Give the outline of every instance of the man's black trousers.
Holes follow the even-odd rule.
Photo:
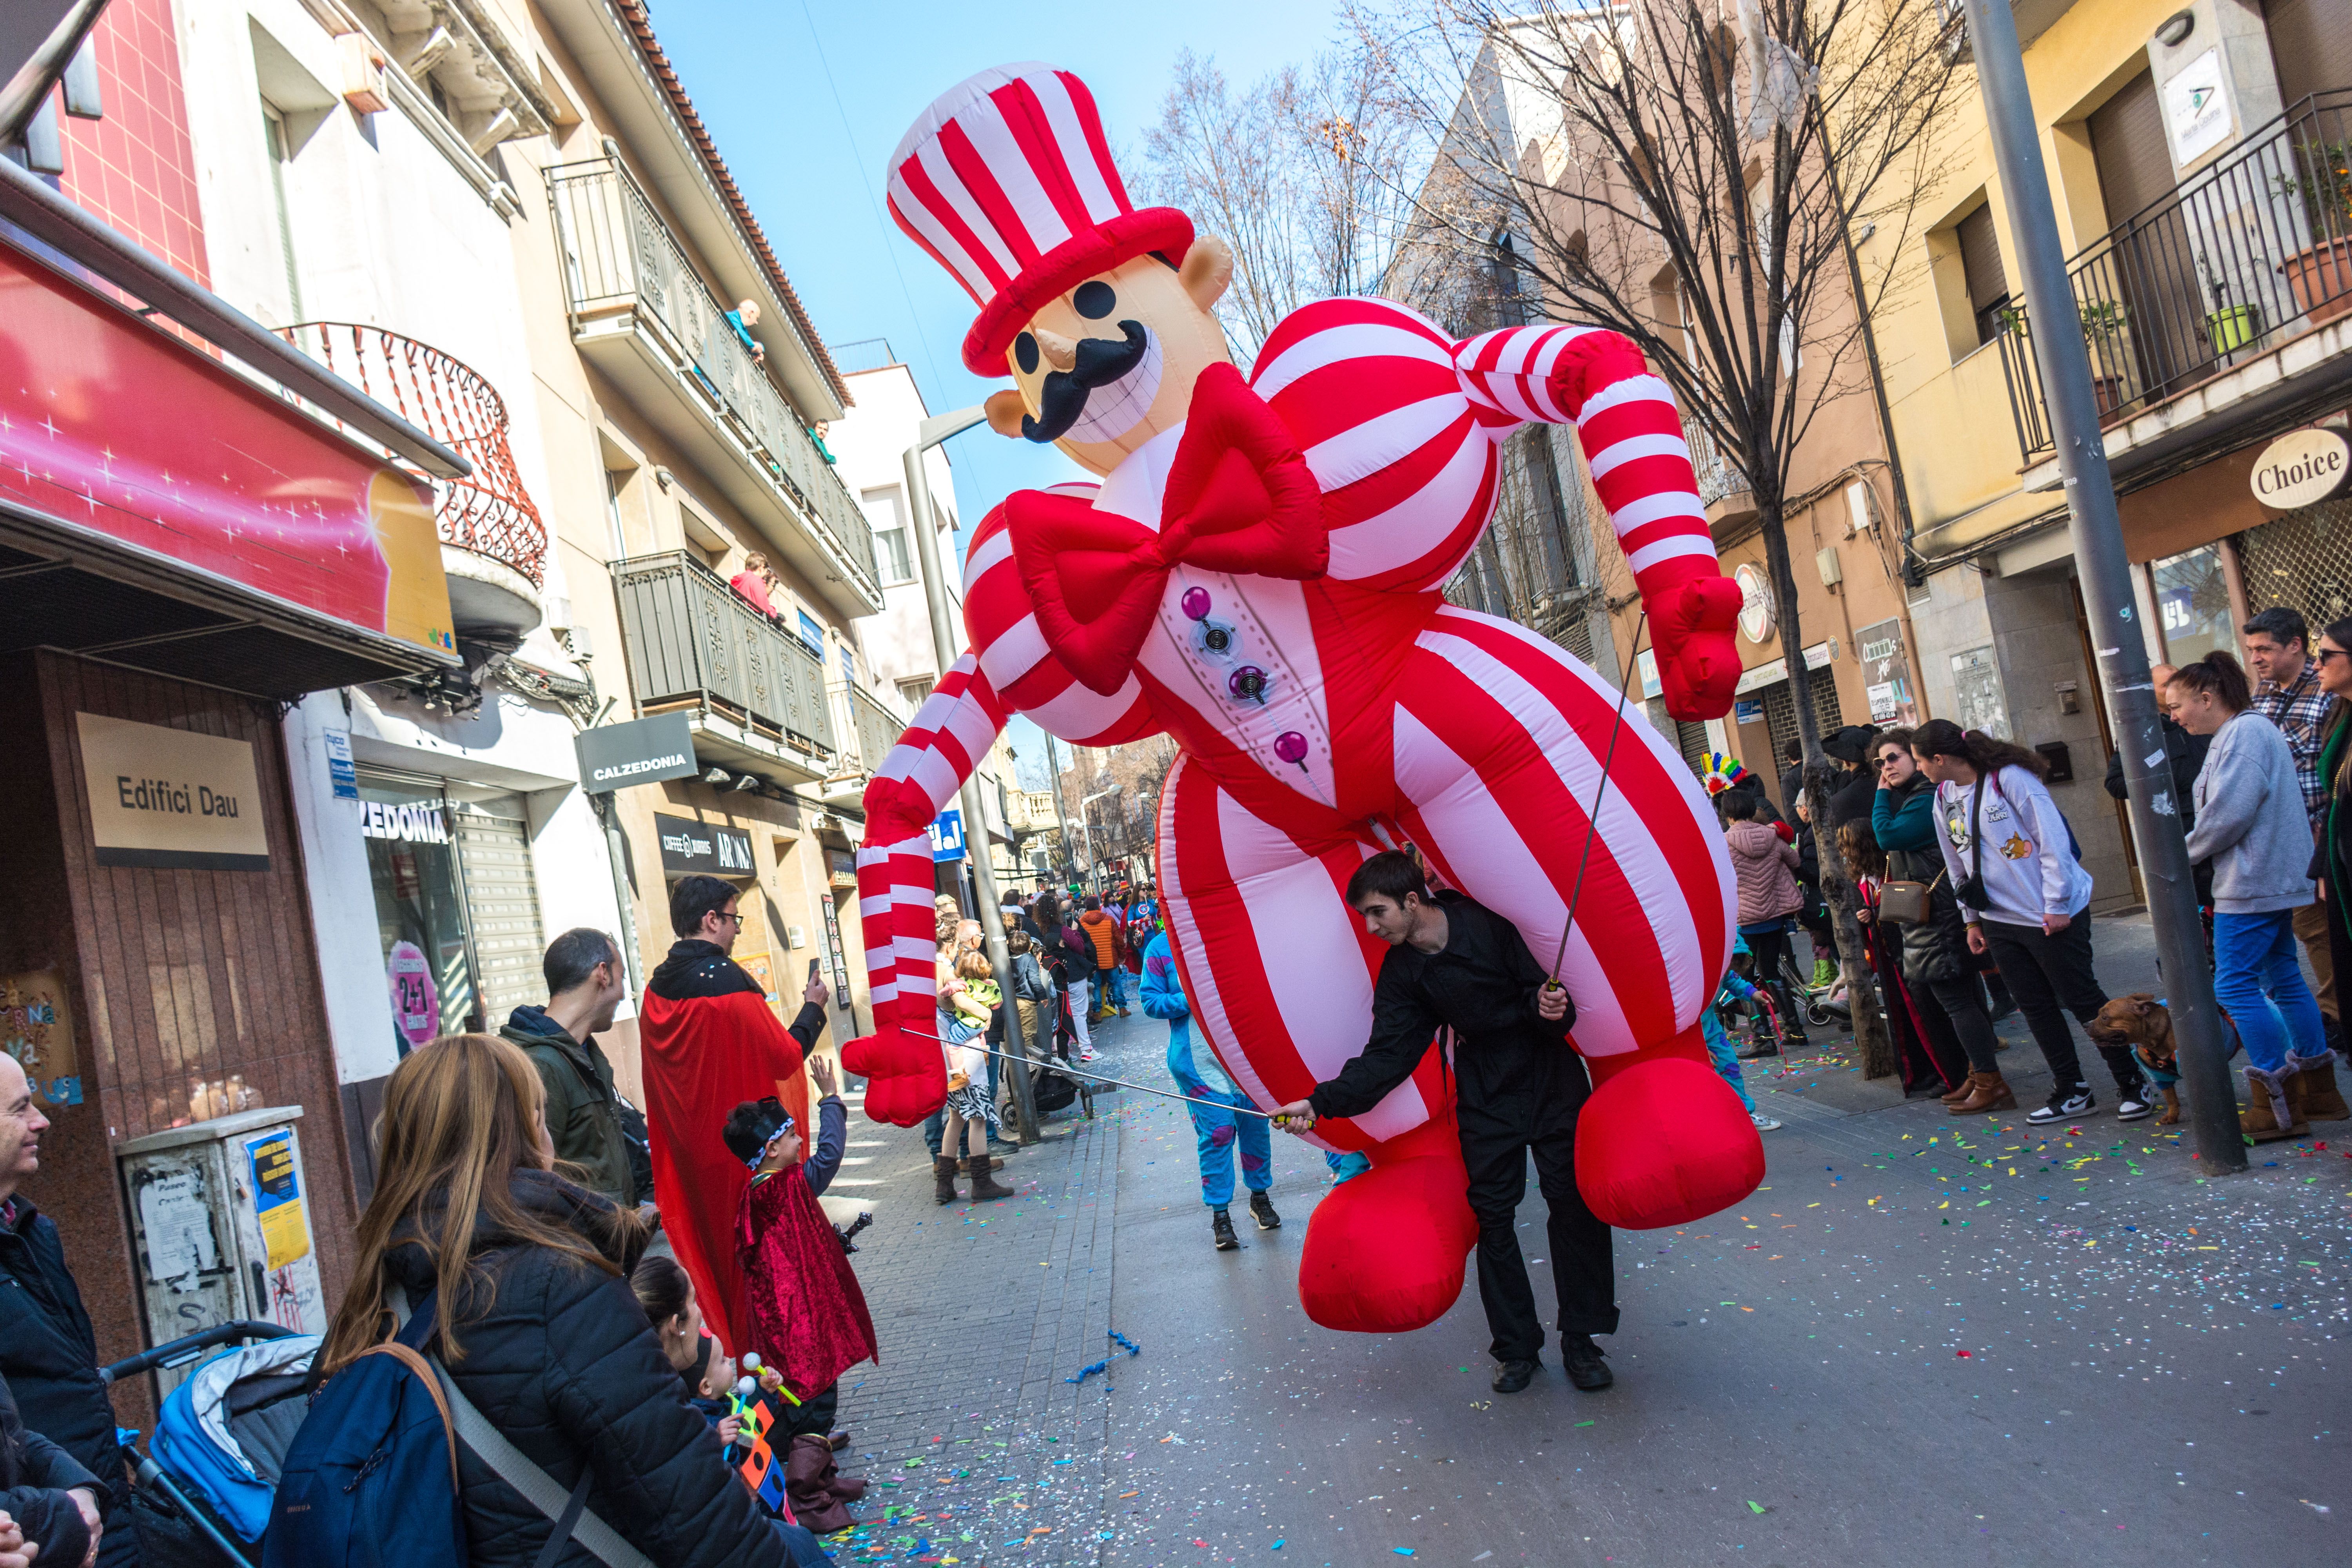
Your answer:
[[[1539,1189],[1549,1209],[1547,1259],[1553,1272],[1559,1306],[1559,1328],[1564,1332],[1613,1333],[1617,1326],[1611,1230],[1589,1210],[1575,1183],[1573,1120],[1565,1126],[1532,1137],[1462,1126],[1460,1135],[1468,1178],[1468,1200],[1479,1225],[1477,1260],[1480,1293],[1493,1336],[1490,1352],[1500,1362],[1534,1359],[1545,1341],[1522,1249],[1516,1236],[1516,1213],[1525,1194],[1527,1153],[1533,1152]]]

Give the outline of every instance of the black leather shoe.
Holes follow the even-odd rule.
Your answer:
[[[1613,1374],[1605,1363],[1604,1354],[1588,1334],[1563,1333],[1562,1351],[1565,1368],[1570,1380],[1579,1391],[1596,1392],[1609,1388],[1613,1383]]]
[[[1496,1393],[1514,1394],[1524,1390],[1528,1386],[1541,1364],[1538,1359],[1506,1362],[1490,1385]]]

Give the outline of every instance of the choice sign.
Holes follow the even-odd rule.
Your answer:
[[[1775,607],[1764,573],[1752,563],[1742,563],[1735,571],[1734,579],[1742,593],[1742,605],[1738,617],[1741,630],[1749,641],[1760,644],[1772,635],[1775,619]]]
[[[2251,475],[2251,487],[2255,499],[2274,510],[2294,510],[2327,499],[2337,492],[2352,471],[2352,447],[2334,429],[2311,427],[2287,433],[2271,443],[2257,458]]]

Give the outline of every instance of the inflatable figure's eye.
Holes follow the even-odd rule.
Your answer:
[[[1040,362],[1040,347],[1033,334],[1024,331],[1016,338],[1013,347],[1016,363],[1023,374],[1034,374]]]
[[[1110,286],[1099,280],[1090,280],[1080,285],[1072,294],[1072,303],[1078,314],[1089,320],[1099,320],[1108,316],[1116,308],[1116,295]]]

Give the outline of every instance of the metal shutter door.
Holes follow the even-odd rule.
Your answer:
[[[1769,768],[1776,777],[1784,762],[1787,744],[1799,734],[1792,686],[1785,680],[1764,689],[1763,698],[1771,752],[1770,759],[1756,760],[1744,759],[1751,768]],[[1843,721],[1833,671],[1826,665],[1810,672],[1819,732],[1825,738],[1843,725]]]
[[[458,845],[463,893],[478,967],[486,1028],[496,1030],[517,1005],[543,1004],[547,1000],[541,965],[544,945],[526,821],[490,813],[470,803],[452,802],[449,814]]]
[[[2309,93],[2352,85],[2352,7],[2343,0],[2271,0],[2264,5],[2265,24],[2284,102],[2290,108]]]
[[[2314,641],[2328,623],[2352,614],[2352,499],[2336,498],[2290,512],[2238,536],[2243,579],[2250,607],[2255,613],[2281,605],[2295,609],[2307,618]]]

